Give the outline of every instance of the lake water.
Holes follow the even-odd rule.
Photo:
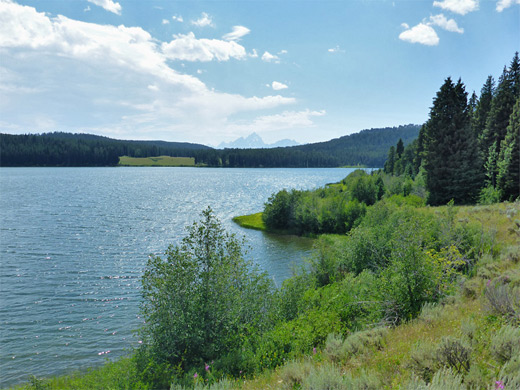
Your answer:
[[[288,236],[278,236],[240,228],[231,221],[232,217],[261,211],[264,203],[272,193],[284,188],[308,189],[339,181],[353,170],[345,168],[325,169],[222,169],[188,168],[1,168],[0,173],[0,386],[4,387],[27,380],[30,375],[49,376],[104,363],[105,359],[119,357],[138,343],[132,332],[139,327],[140,278],[149,254],[162,254],[169,244],[177,244],[185,234],[185,227],[198,219],[200,212],[210,205],[228,231],[244,236],[252,250],[249,256],[279,284],[291,274],[291,265],[300,264],[310,252],[312,240]]]

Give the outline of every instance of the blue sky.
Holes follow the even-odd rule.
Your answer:
[[[193,142],[215,145],[257,132],[268,144],[287,137],[302,143],[323,141],[353,133],[363,129],[412,123],[421,124],[427,119],[432,100],[446,77],[461,78],[470,94],[474,89],[478,94],[488,74],[498,78],[520,47],[520,0],[438,0],[250,1],[56,0],[12,1],[0,0],[0,131],[14,134],[56,131],[86,132],[122,139],[155,139]]]

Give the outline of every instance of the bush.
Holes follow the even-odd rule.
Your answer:
[[[433,345],[424,343],[418,343],[413,347],[410,357],[409,366],[414,373],[419,376],[419,378],[427,382],[430,382],[434,374],[440,367],[439,363],[436,357],[435,347]]]
[[[479,199],[478,203],[482,205],[488,205],[500,202],[500,191],[491,186],[488,186],[483,188],[480,192]]]
[[[413,378],[409,383],[407,388],[410,390],[459,390],[467,388],[462,382],[462,376],[454,372],[450,369],[442,369],[437,372],[433,377],[431,383],[426,383],[422,380],[418,378]]]
[[[379,350],[383,349],[388,329],[384,327],[377,327],[379,328],[370,329],[353,333],[346,338],[342,347],[343,354],[346,356],[351,356],[356,355],[372,348],[375,348]]]
[[[305,379],[308,377],[313,369],[313,365],[310,361],[306,360],[301,362],[295,361],[291,361],[286,364],[281,368],[280,372],[280,376],[283,382],[283,388],[289,389],[300,388]]]
[[[437,348],[436,355],[439,362],[442,366],[447,366],[459,374],[463,372],[469,372],[471,364],[470,357],[471,359],[471,348],[468,346],[460,339],[448,336],[443,339]]]
[[[515,289],[501,283],[488,281],[487,285],[484,291],[485,296],[487,300],[489,308],[496,313],[503,316],[510,322],[518,324],[520,323],[520,288]]]
[[[165,260],[156,255],[150,257],[142,279],[143,291],[142,312],[146,322],[141,331],[143,338],[143,348],[149,358],[161,365],[179,366],[183,369],[204,364],[240,347],[245,339],[263,332],[271,326],[270,317],[274,300],[272,280],[244,260],[240,241],[233,236],[225,233],[220,223],[209,208],[202,212],[200,221],[187,228],[188,234],[179,246],[170,246],[165,253]]]
[[[511,360],[513,356],[520,355],[520,328],[509,325],[504,325],[498,332],[491,340],[491,352],[494,358],[499,362],[503,364]]]
[[[262,216],[263,222],[268,229],[289,229],[294,226],[294,211],[297,206],[298,200],[301,194],[299,191],[292,190],[291,192],[284,190],[270,196],[265,206]]]

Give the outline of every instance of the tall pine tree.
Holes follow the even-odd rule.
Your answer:
[[[500,192],[502,200],[514,200],[520,196],[520,98],[518,98],[514,107],[507,130],[506,136],[502,143],[498,160],[497,188]]]
[[[437,94],[430,112],[430,117],[424,126],[425,132],[425,168],[427,173],[426,184],[429,195],[428,202],[433,205],[447,204],[452,198],[457,204],[471,203],[475,201],[483,182],[481,172],[481,162],[478,156],[478,147],[475,136],[471,127],[465,87],[461,80],[454,84],[451,78],[447,78]]]
[[[486,122],[486,127],[480,139],[480,148],[486,161],[488,156],[494,143],[496,142],[496,152],[500,155],[502,143],[506,135],[510,117],[513,111],[513,107],[516,101],[520,96],[520,61],[518,55],[517,51],[509,67],[504,69],[492,100],[490,110]],[[495,178],[499,171],[494,172]]]
[[[475,134],[478,138],[482,135],[486,126],[486,122],[491,108],[491,104],[493,97],[495,89],[495,85],[494,80],[492,76],[488,76],[486,81],[481,90],[480,97],[478,101],[476,106],[475,111],[472,122],[472,126]],[[487,153],[487,148],[485,152]]]

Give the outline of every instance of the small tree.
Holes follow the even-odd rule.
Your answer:
[[[209,361],[239,348],[246,337],[257,332],[261,332],[268,326],[273,298],[273,285],[267,275],[250,266],[243,258],[241,242],[233,235],[226,233],[209,207],[202,212],[200,221],[187,228],[188,234],[178,246],[170,246],[165,253],[166,259],[151,255],[142,279],[143,293],[142,312],[146,322],[141,331],[145,347],[155,362],[178,366],[184,369]]]

